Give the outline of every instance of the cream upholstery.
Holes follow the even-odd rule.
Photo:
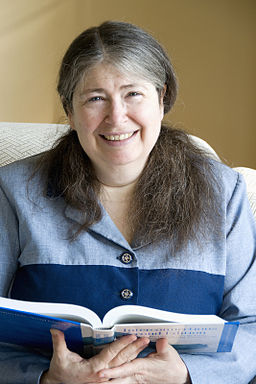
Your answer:
[[[57,124],[45,124],[23,123],[6,123],[0,122],[0,166],[2,166],[17,160],[40,153],[50,148],[58,137],[68,129],[68,126]]]
[[[254,215],[256,219],[256,170],[245,167],[238,167],[234,169],[241,173],[244,177],[247,185],[247,190],[248,196],[252,210],[254,214]]]
[[[31,156],[44,151],[50,148],[58,137],[67,131],[69,127],[67,125],[57,124],[18,123],[10,123],[0,122],[0,167],[16,160]],[[256,170],[243,167],[239,167],[235,169],[243,175],[247,184],[248,196],[256,220]],[[215,151],[203,140],[194,136],[191,136],[192,140],[200,147],[204,149],[208,152],[209,156],[218,160],[219,159]]]

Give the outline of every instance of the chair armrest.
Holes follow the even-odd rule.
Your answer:
[[[35,123],[26,123],[0,122],[0,167],[14,161],[35,155],[51,148],[54,143],[62,134],[66,132],[69,126],[61,124],[49,124],[43,123],[39,124]]]
[[[236,167],[235,170],[241,173],[244,177],[247,187],[248,198],[256,221],[256,170],[250,168],[244,167]]]

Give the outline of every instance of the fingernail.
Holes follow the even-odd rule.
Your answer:
[[[50,332],[53,337],[56,337],[57,335],[57,331],[54,329],[50,329]]]
[[[134,335],[130,334],[132,335],[128,335],[124,336],[127,337],[127,341],[131,343],[132,342],[136,340],[138,338],[136,337],[138,336]]]

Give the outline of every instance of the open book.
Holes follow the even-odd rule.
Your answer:
[[[119,306],[112,309],[105,315],[103,321],[90,309],[81,306],[66,304],[21,301],[0,297],[0,341],[2,342],[21,345],[46,351],[51,351],[52,346],[50,329],[55,328],[64,332],[68,348],[75,352],[88,355],[88,347],[97,349],[123,335],[130,334],[135,334],[139,337],[145,336],[151,339],[151,343],[155,343],[157,339],[165,337],[180,353],[190,353],[227,352],[231,351],[232,347],[239,324],[238,322],[228,322],[214,315],[193,315],[174,313],[142,306],[130,305]]]

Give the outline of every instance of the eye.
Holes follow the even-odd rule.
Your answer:
[[[142,94],[136,91],[131,91],[133,92],[129,92],[128,95],[130,97],[139,96]]]
[[[95,96],[90,98],[89,97],[88,102],[93,102],[102,101],[103,99],[103,97],[101,96]]]

